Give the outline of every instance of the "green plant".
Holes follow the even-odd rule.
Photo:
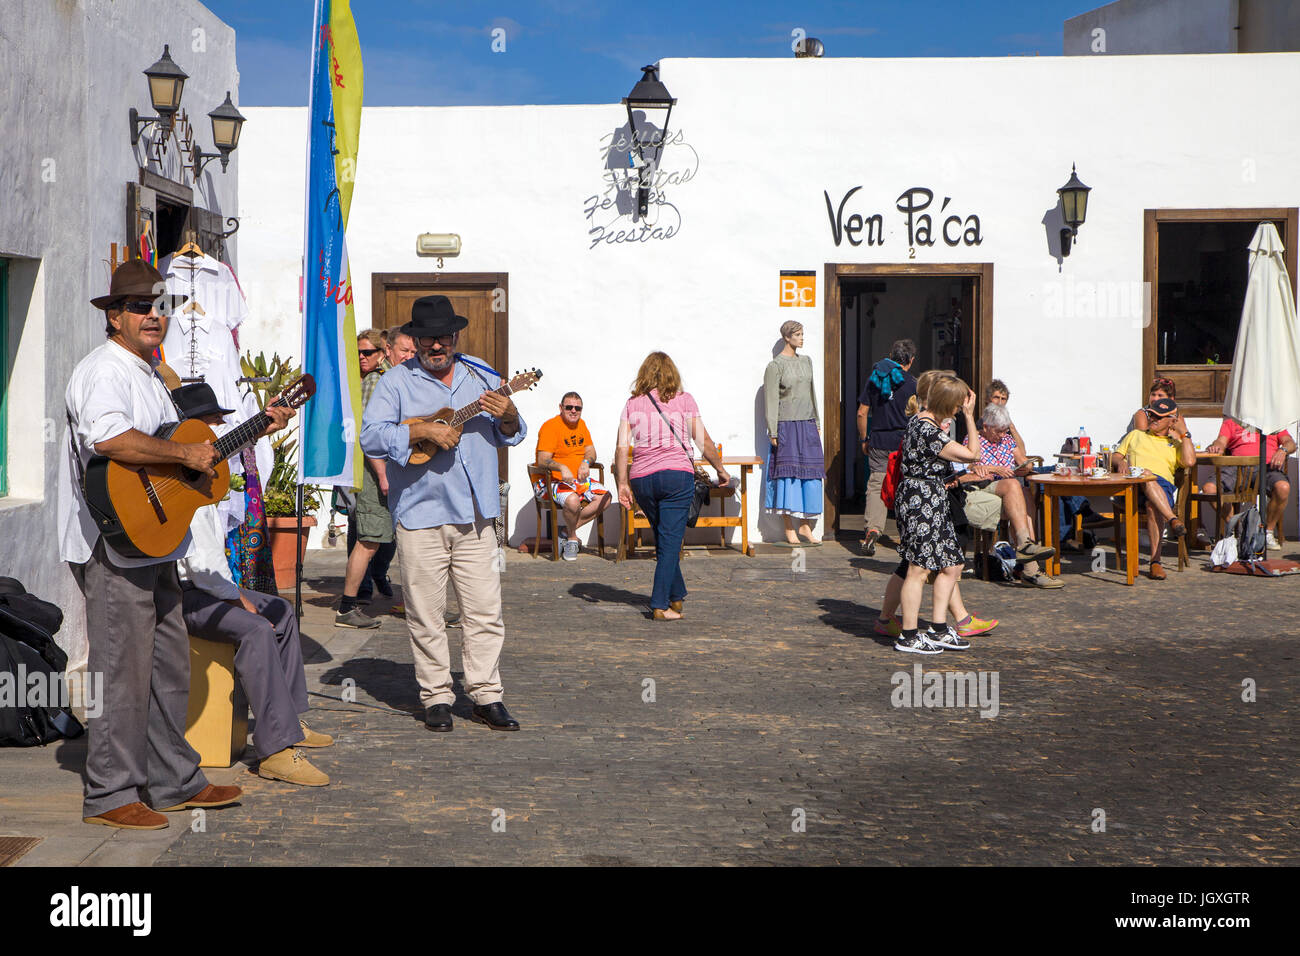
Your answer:
[[[286,429],[272,436],[273,465],[270,475],[263,480],[263,502],[267,517],[289,517],[297,515],[297,429]],[[255,380],[250,383],[260,408],[264,409],[266,404],[301,374],[301,369],[294,365],[291,359],[281,359],[276,352],[268,362],[263,352],[253,357],[251,351],[241,358],[242,373],[247,377]],[[321,507],[321,500],[315,486],[304,486],[303,514],[312,514]]]

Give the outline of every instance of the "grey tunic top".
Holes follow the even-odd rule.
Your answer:
[[[765,391],[765,412],[767,428],[770,436],[777,436],[779,421],[800,421],[813,420],[820,424],[813,384],[813,369],[811,358],[805,355],[786,356],[778,355],[766,368],[764,377]]]

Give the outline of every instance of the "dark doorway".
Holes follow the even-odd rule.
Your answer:
[[[992,264],[924,266],[827,265],[826,286],[826,504],[828,525],[846,534],[861,534],[867,469],[859,441],[857,421],[858,400],[876,362],[888,356],[894,341],[910,337],[919,349],[910,373],[915,375],[932,368],[953,368],[978,391],[989,378],[991,367],[992,315]]]

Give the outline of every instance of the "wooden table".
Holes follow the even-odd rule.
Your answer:
[[[695,528],[718,528],[739,527],[741,531],[741,553],[752,557],[754,552],[748,541],[748,478],[753,468],[762,464],[763,460],[755,456],[723,456],[722,463],[729,472],[733,466],[738,466],[740,474],[740,514],[736,516],[708,515],[701,512]],[[622,527],[616,560],[620,561],[636,552],[639,529],[651,528],[648,519],[641,513],[624,509]],[[732,489],[714,487],[711,491],[710,500],[727,498],[735,494]],[[725,531],[720,531],[721,547],[726,548]],[[708,465],[704,459],[696,459],[696,467]]]
[[[1124,510],[1125,544],[1127,585],[1133,585],[1138,570],[1139,530],[1136,518],[1136,487],[1156,480],[1150,473],[1136,479],[1112,473],[1103,478],[1078,475],[1030,475],[1027,480],[1038,485],[1043,498],[1043,540],[1047,542],[1059,542],[1059,532],[1054,527],[1056,520],[1056,499],[1069,496],[1117,496],[1121,498]],[[1054,576],[1060,574],[1059,543],[1058,553],[1044,562],[1044,570]]]

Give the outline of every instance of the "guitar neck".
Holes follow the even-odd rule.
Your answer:
[[[460,427],[471,418],[481,412],[480,398],[461,409],[455,412],[448,424],[454,427]],[[513,394],[513,390],[508,382],[490,391],[505,396]]]
[[[272,422],[272,418],[263,411],[237,426],[218,439],[214,445],[223,460],[227,459],[253,443]],[[273,407],[284,405],[282,401],[277,399],[272,405]]]

